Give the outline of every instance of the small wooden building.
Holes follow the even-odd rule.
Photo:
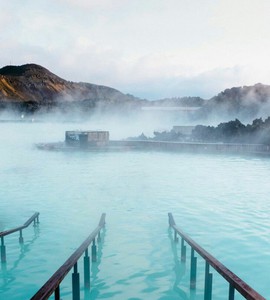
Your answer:
[[[88,147],[95,146],[93,147],[98,147],[107,146],[109,141],[109,132],[107,131],[66,131],[65,134],[65,140],[66,144],[72,146]]]

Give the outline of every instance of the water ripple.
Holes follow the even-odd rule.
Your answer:
[[[105,211],[107,215],[107,223],[106,232],[98,263],[92,265],[92,287],[90,292],[81,288],[81,294],[87,299],[201,299],[203,291],[203,261],[198,260],[198,286],[195,294],[189,291],[189,264],[179,263],[179,249],[173,244],[168,230],[167,213],[171,210],[178,225],[195,240],[243,279],[266,297],[270,299],[269,281],[267,275],[270,262],[270,207],[269,196],[270,160],[265,158],[246,158],[235,156],[225,156],[197,155],[155,152],[91,153],[67,153],[38,151],[31,145],[35,142],[61,140],[65,126],[47,128],[45,124],[23,127],[24,136],[18,137],[12,134],[19,131],[18,125],[11,125],[4,128],[7,135],[1,144],[0,155],[5,158],[0,161],[0,231],[21,225],[35,211],[41,211],[39,232],[35,233],[31,228],[25,230],[25,243],[22,249],[18,246],[18,236],[6,238],[8,262],[0,271],[0,297],[8,300],[29,299],[79,245],[96,225],[100,214]],[[216,284],[213,292],[216,300],[226,288],[218,276],[214,274]],[[62,295],[67,299],[71,298],[70,277],[61,284]],[[81,260],[78,267],[82,269]]]

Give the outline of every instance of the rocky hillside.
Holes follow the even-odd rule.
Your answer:
[[[64,80],[43,67],[35,64],[27,64],[20,66],[7,66],[0,69],[0,102],[1,108],[10,108],[33,112],[37,110],[51,110],[57,108],[61,110],[65,110],[75,107],[84,111],[99,107],[104,109],[113,107],[117,108],[125,106],[135,108],[140,107],[144,101],[130,95],[126,95],[115,89],[109,87],[87,83],[77,83]]]
[[[270,116],[270,86],[258,83],[252,86],[235,87],[227,89],[210,99],[205,104],[199,112],[200,117],[205,118],[214,117],[218,118],[222,120],[230,120],[238,118],[244,121],[250,121],[257,117],[266,117]]]
[[[0,69],[0,110],[10,109],[25,113],[46,112],[50,112],[56,110],[62,112],[79,112],[88,115],[95,111],[123,113],[140,111],[142,106],[163,106],[168,107],[175,106],[200,107],[202,108],[192,115],[193,119],[198,120],[214,118],[220,121],[231,120],[237,118],[243,121],[249,121],[259,117],[266,117],[270,116],[270,86],[261,84],[257,84],[253,86],[236,87],[223,91],[209,100],[205,100],[199,97],[168,98],[154,101],[142,100],[133,96],[128,94],[124,94],[117,90],[109,87],[87,83],[77,83],[64,80],[43,67],[35,64],[27,64],[20,66],[7,66]]]

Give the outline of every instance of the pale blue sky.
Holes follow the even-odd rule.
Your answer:
[[[254,84],[258,82],[270,84],[270,64],[269,60],[270,46],[270,0],[264,0],[113,0],[10,0],[1,5],[0,16],[0,66],[10,64],[19,65],[32,62],[42,65],[63,78],[74,81],[83,81],[110,86],[143,98],[154,99],[177,96],[200,96],[208,98],[228,87]]]

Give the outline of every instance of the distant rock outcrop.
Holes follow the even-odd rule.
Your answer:
[[[233,119],[238,118],[244,121],[248,121],[252,120],[257,117],[268,117],[270,114],[270,86],[259,83],[252,86],[235,87],[225,90],[207,101],[198,114],[203,118],[208,117],[218,117],[222,120],[228,119],[229,120]]]
[[[28,112],[33,112],[42,109],[47,111],[56,108],[65,111],[76,107],[84,112],[98,107],[102,109],[117,107],[117,110],[123,106],[135,108],[141,106],[144,101],[130,95],[126,95],[115,89],[109,87],[87,83],[77,83],[64,80],[43,67],[35,64],[27,64],[20,66],[7,66],[0,69],[0,100],[2,108],[11,107],[15,109],[24,109]]]
[[[135,97],[129,94],[124,94],[114,88],[88,83],[77,83],[68,81],[59,77],[40,65],[32,64],[27,64],[20,66],[7,66],[0,69],[0,110],[10,109],[25,113],[46,112],[56,111],[73,113],[76,111],[88,115],[96,111],[121,113],[132,112],[138,112],[145,107],[159,107],[165,111],[164,107],[186,107],[200,109],[190,115],[196,120],[208,119],[212,117],[220,121],[233,119],[237,118],[244,121],[249,121],[258,117],[268,117],[270,114],[270,86],[261,84],[257,84],[253,86],[236,87],[227,89],[207,101],[199,97],[180,97],[169,98],[153,101],[143,100]]]

